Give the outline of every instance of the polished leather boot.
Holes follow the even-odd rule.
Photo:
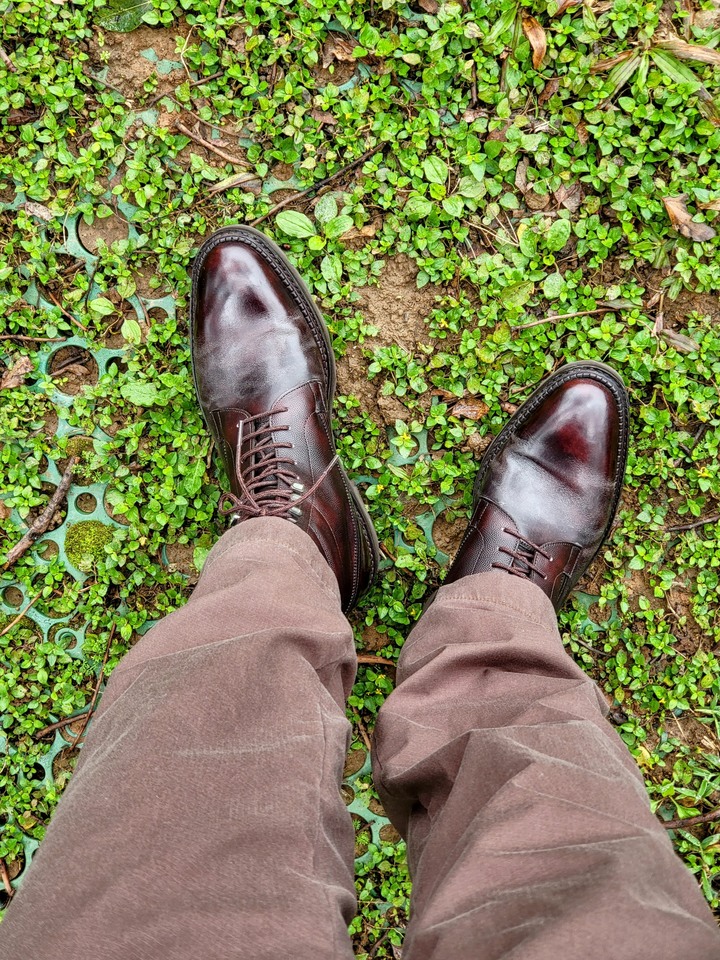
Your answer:
[[[377,574],[378,548],[375,531],[356,488],[349,480],[336,454],[331,422],[335,382],[335,363],[329,332],[302,279],[277,246],[261,233],[244,225],[221,229],[202,245],[193,268],[191,311],[193,369],[197,394],[206,421],[222,458],[231,489],[221,499],[221,511],[239,521],[254,517],[283,517],[308,532],[337,576],[344,610],[350,609]]]
[[[565,365],[541,384],[490,445],[480,465],[473,492],[473,511],[469,526],[445,582],[496,569],[537,584],[558,610],[599,550],[610,529],[621,492],[627,456],[628,434],[628,398],[623,382],[615,371],[603,364],[583,361]]]

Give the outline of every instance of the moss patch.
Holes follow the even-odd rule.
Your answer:
[[[106,545],[110,543],[113,537],[113,529],[99,521],[90,521],[80,522],[69,527],[66,534],[65,543],[65,551],[70,562],[78,569],[84,572],[89,572],[98,561],[104,557]]]

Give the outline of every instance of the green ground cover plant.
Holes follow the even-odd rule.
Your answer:
[[[612,719],[642,769],[654,809],[665,821],[707,815],[706,822],[672,829],[672,839],[714,908],[720,905],[720,705],[718,583],[720,572],[720,250],[716,237],[720,195],[720,10],[714,0],[630,3],[625,0],[510,0],[400,3],[395,0],[247,0],[84,0],[63,4],[0,0],[3,29],[0,63],[0,427],[0,564],[45,506],[70,458],[77,457],[70,500],[84,491],[86,520],[60,504],[44,539],[5,569],[0,587],[0,906],[6,905],[69,777],[96,687],[148,625],[185,601],[222,526],[216,510],[220,492],[190,376],[187,319],[190,262],[202,239],[221,224],[256,221],[282,245],[307,280],[329,323],[339,364],[337,431],[341,455],[364,492],[383,547],[383,574],[352,617],[362,663],[348,710],[356,733],[352,753],[364,758],[377,711],[393,686],[396,656],[465,528],[477,460],[514,409],[547,373],[567,360],[594,359],[613,364],[626,379],[632,402],[632,444],[624,497],[608,543],[559,621],[567,648],[607,695]],[[353,925],[357,957],[397,957],[407,917],[409,887],[403,842],[390,830],[372,834],[357,816],[359,915]],[[372,812],[380,808],[367,774],[361,774],[350,792]],[[46,734],[44,728],[77,714],[81,720]]]

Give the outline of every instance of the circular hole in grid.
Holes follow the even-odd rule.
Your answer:
[[[25,522],[30,526],[39,517],[46,508],[57,488],[55,484],[44,482],[41,485],[41,490],[45,497],[42,503],[31,508]],[[61,525],[67,515],[67,501],[63,501],[56,509],[51,520],[46,529],[48,531],[52,531]]]
[[[56,783],[61,779],[64,783],[69,779],[75,767],[76,759],[79,754],[78,746],[74,747],[69,747],[64,748],[55,756],[52,767],[53,777]],[[77,732],[73,735],[73,741]]]
[[[354,791],[350,785],[344,783],[341,787],[341,795],[345,804],[348,806],[352,804],[355,799],[355,795]]]
[[[97,500],[95,496],[89,493],[85,492],[77,496],[75,503],[76,510],[86,514],[91,514],[97,509]]]
[[[99,249],[99,241],[103,240],[109,248],[115,241],[127,239],[129,235],[129,224],[124,218],[116,214],[103,218],[95,218],[92,224],[88,224],[81,218],[78,222],[78,233],[81,244],[89,252],[95,254]]]
[[[18,608],[22,605],[24,597],[22,591],[16,587],[10,586],[3,591],[3,601],[8,605],[12,607]]]
[[[380,830],[380,837],[383,842],[394,844],[399,843],[402,838],[397,830],[390,824],[385,824]]]
[[[42,560],[49,561],[56,557],[59,552],[59,546],[52,540],[42,540],[36,546],[37,553]]]
[[[372,833],[370,824],[365,821],[361,818],[357,816],[352,816],[355,833],[355,858],[363,856],[367,851],[369,845],[372,841]]]
[[[345,763],[343,775],[346,779],[361,770],[365,763],[366,759],[366,754],[364,750],[360,749],[348,751]]]
[[[25,857],[21,852],[16,859],[10,861],[6,861],[5,865],[7,870],[8,879],[11,881],[16,879],[23,871],[25,864]],[[6,908],[12,898],[7,892],[3,883],[0,883],[0,909]]]
[[[114,512],[111,504],[108,502],[107,491],[104,500],[104,508],[110,518],[114,520],[119,524],[127,526],[130,522],[125,514],[117,513]]]
[[[73,396],[79,394],[84,387],[96,384],[98,380],[98,365],[95,359],[89,351],[77,346],[71,345],[66,347],[62,347],[53,353],[48,364],[48,373],[55,382],[57,389],[64,394]]]

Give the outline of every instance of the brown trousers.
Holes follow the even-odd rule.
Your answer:
[[[341,611],[334,577],[308,536],[285,520],[261,518],[234,527],[215,546],[193,598],[139,641],[113,673],[75,773],[32,866],[0,929],[1,960],[342,960],[353,956],[346,929],[355,909],[352,824],[339,791],[350,729],[343,709],[357,666],[352,633]],[[403,960],[718,960],[720,936],[702,896],[650,810],[641,778],[621,740],[605,721],[603,697],[563,650],[551,604],[535,586],[499,572],[475,576],[443,588],[403,648],[397,690],[387,699],[376,729],[375,779],[387,811],[407,840],[415,890]]]

